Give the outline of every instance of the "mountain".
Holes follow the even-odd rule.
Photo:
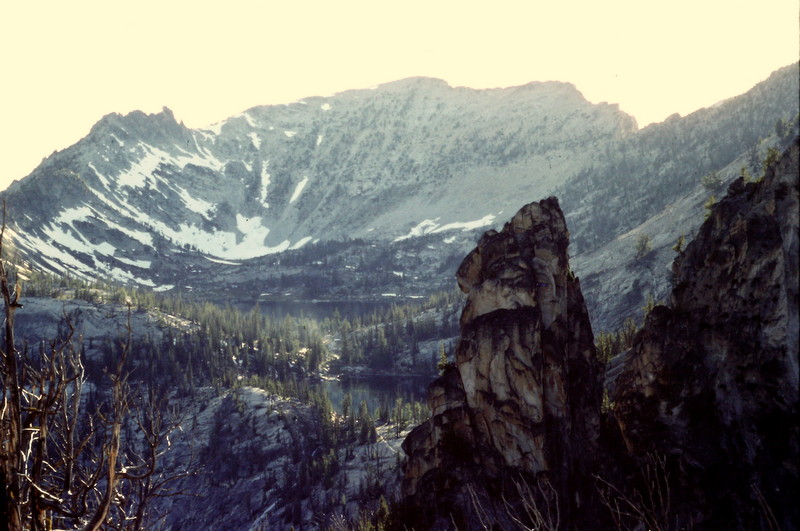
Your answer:
[[[47,158],[35,171],[3,192],[16,248],[35,268],[93,278],[99,277],[160,290],[192,290],[207,298],[322,298],[415,296],[452,286],[452,271],[483,230],[528,201],[558,192],[572,227],[576,271],[591,278],[586,290],[590,313],[601,312],[603,326],[611,326],[630,313],[643,292],[664,293],[664,274],[626,273],[627,284],[611,281],[628,258],[608,248],[649,220],[680,204],[681,223],[661,224],[653,237],[661,268],[669,264],[664,248],[675,232],[691,232],[700,221],[699,179],[703,172],[721,170],[727,180],[748,150],[761,154],[758,140],[770,137],[778,120],[792,121],[797,114],[797,64],[782,69],[744,95],[690,115],[638,130],[634,120],[613,105],[588,103],[573,85],[552,82],[489,90],[454,88],[437,79],[413,78],[324,98],[308,98],[289,105],[255,107],[206,129],[192,130],[177,122],[170,111],[105,116],[80,142]]]
[[[381,497],[392,499],[398,495],[400,445],[410,422],[418,421],[423,414],[413,412],[414,406],[391,401],[396,411],[379,416],[374,405],[351,397],[351,406],[345,407],[341,383],[303,377],[302,364],[288,363],[290,357],[300,361],[309,350],[311,322],[297,319],[280,322],[255,315],[219,310],[214,318],[206,311],[210,305],[184,304],[177,299],[157,309],[148,298],[123,301],[124,290],[74,289],[38,277],[26,286],[33,296],[24,296],[13,329],[24,368],[20,377],[40,378],[40,358],[27,352],[49,353],[43,362],[47,367],[67,342],[74,344],[85,396],[79,415],[89,430],[95,418],[94,406],[103,403],[109,390],[109,368],[117,364],[121,346],[130,330],[132,340],[126,379],[132,391],[128,399],[137,412],[129,416],[123,428],[126,462],[132,463],[144,440],[141,413],[154,406],[138,400],[145,386],[149,397],[161,396],[158,412],[162,427],[179,423],[161,443],[154,475],[142,490],[120,485],[119,505],[136,505],[145,529],[215,529],[224,521],[227,529],[282,529],[294,526],[325,528],[336,520],[357,521],[365,512],[378,507]],[[55,421],[50,427],[46,456],[60,451],[62,425]],[[294,335],[290,352],[276,352],[269,336],[281,335],[280,328],[289,332],[281,342]],[[74,528],[79,518],[54,513],[60,529]],[[105,455],[101,435],[85,441],[94,455]],[[63,401],[52,400],[51,410],[62,412]],[[53,476],[58,477],[62,467],[54,459]],[[44,484],[58,484],[57,478]]]
[[[347,92],[331,98],[312,98],[285,106],[256,107],[205,130],[191,130],[176,122],[170,110],[150,116],[139,113],[105,116],[80,143],[47,159],[31,176],[9,189],[8,203],[22,205],[22,199],[40,198],[13,211],[20,230],[19,245],[44,256],[50,269],[68,269],[88,275],[104,273],[122,280],[140,279],[142,284],[157,284],[152,276],[161,255],[177,252],[188,245],[217,260],[243,260],[300,247],[312,241],[368,236],[393,239],[411,234],[486,225],[520,193],[541,194],[587,163],[589,156],[571,157],[572,145],[587,145],[597,149],[634,129],[634,121],[610,105],[591,106],[572,85],[550,83],[490,91],[455,89],[432,79],[409,79],[368,90]],[[456,188],[470,191],[467,198],[447,192]],[[559,172],[542,170],[554,162]]]

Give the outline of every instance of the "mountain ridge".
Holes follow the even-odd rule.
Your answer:
[[[505,89],[467,89],[429,78],[413,78],[327,97],[316,96],[285,105],[254,107],[205,129],[191,129],[178,122],[169,108],[151,116],[139,111],[104,116],[80,142],[47,158],[33,173],[4,192],[16,246],[31,263],[47,271],[105,278],[160,289],[223,289],[259,294],[284,289],[268,278],[303,275],[296,269],[281,269],[279,255],[330,240],[341,242],[341,253],[356,239],[380,247],[380,272],[403,271],[405,279],[431,278],[427,288],[392,278],[381,292],[421,295],[446,281],[441,273],[473,244],[477,235],[525,202],[552,194],[559,195],[572,230],[573,253],[581,275],[581,256],[603,249],[665,209],[700,190],[700,175],[734,165],[752,149],[761,157],[777,120],[791,121],[797,114],[797,64],[781,69],[746,94],[701,111],[640,129],[617,105],[589,103],[573,84],[541,81]],[[328,297],[355,289],[354,280],[310,296]],[[412,246],[418,255],[432,254],[422,265],[403,257]],[[351,279],[354,266],[349,263],[336,274]],[[308,273],[324,257],[316,256],[303,269]],[[666,289],[662,278],[650,288],[653,293]],[[664,227],[670,231],[691,231],[693,227]],[[586,287],[591,307],[597,307],[590,287]],[[613,267],[619,270],[625,257],[617,257]],[[702,213],[695,201],[684,207]],[[607,322],[621,317],[617,309]],[[630,285],[617,298],[624,301]],[[667,255],[657,248],[660,261]]]

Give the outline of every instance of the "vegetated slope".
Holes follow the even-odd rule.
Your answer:
[[[800,73],[796,64],[781,69],[747,93],[681,118],[676,115],[662,123],[650,126],[621,141],[618,151],[597,154],[599,159],[592,169],[577,176],[556,192],[562,200],[572,239],[573,267],[581,279],[595,330],[612,330],[618,328],[626,317],[640,315],[649,295],[657,301],[666,297],[670,288],[670,265],[676,254],[672,248],[682,235],[688,241],[704,221],[704,205],[711,195],[717,199],[724,194],[726,186],[744,172],[756,179],[764,173],[762,163],[771,147],[783,152],[798,130],[798,101]],[[647,238],[652,249],[637,258],[636,242],[641,237]],[[714,174],[717,178],[715,186],[702,185],[702,178]]]
[[[743,154],[748,153],[747,166],[755,173],[760,162],[759,142],[773,133],[779,120],[794,121],[800,109],[797,97],[799,92],[798,65],[793,64],[779,70],[744,94],[719,103],[713,107],[699,110],[683,118],[675,114],[662,123],[649,126],[623,139],[612,150],[597,152],[592,166],[569,180],[556,193],[562,200],[573,237],[574,254],[590,251],[635,227],[699,186],[702,175],[723,169]],[[784,140],[790,138],[787,130]],[[725,176],[729,182],[734,176]]]
[[[391,499],[399,488],[399,445],[409,425],[420,420],[424,413],[420,405],[398,399],[377,407],[352,397],[346,408],[342,396],[335,405],[319,378],[320,362],[326,361],[328,353],[318,323],[304,318],[269,319],[256,312],[244,313],[141,292],[32,274],[27,286],[32,296],[22,298],[15,327],[22,352],[37,352],[66,340],[70,329],[85,372],[87,418],[109,388],[109,367],[115,367],[130,324],[132,339],[125,371],[130,388],[162,399],[160,411],[166,421],[181,423],[160,448],[158,466],[146,491],[150,499],[144,526],[171,529],[209,529],[224,524],[231,529],[325,526],[337,519],[355,523],[364,512],[377,510],[381,496]],[[123,427],[123,446],[139,442],[140,432],[133,420]],[[351,358],[360,353],[362,362],[368,363],[360,349],[358,329],[349,340]],[[437,324],[417,322],[418,332],[433,331]],[[125,496],[137,501],[143,492],[121,489]],[[22,355],[35,368],[37,357]],[[335,325],[326,335],[341,333]],[[396,347],[390,339],[385,347]]]

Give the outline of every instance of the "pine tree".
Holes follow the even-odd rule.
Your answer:
[[[635,246],[635,258],[637,261],[643,259],[652,249],[652,240],[649,234],[643,233],[638,236]]]
[[[708,190],[715,190],[719,188],[724,182],[722,178],[717,171],[712,172],[712,173],[704,175],[701,179],[701,184]]]
[[[440,352],[439,361],[437,365],[438,370],[440,375],[444,373],[449,367],[454,366],[448,359],[444,344],[443,342],[440,342]]]

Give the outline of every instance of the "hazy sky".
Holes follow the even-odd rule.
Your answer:
[[[79,140],[105,113],[134,111],[157,112],[165,105],[190,127],[202,127],[256,105],[281,103],[421,75],[446,79],[451,85],[481,88],[519,85],[532,81],[572,81],[589,101],[618,103],[643,126],[677,112],[685,114],[746,91],[778,68],[800,59],[798,0],[672,0],[668,2],[641,0],[480,0],[413,0],[393,1],[372,0],[152,1],[46,1],[6,2],[0,10],[0,118],[0,189],[31,172],[42,158]]]

